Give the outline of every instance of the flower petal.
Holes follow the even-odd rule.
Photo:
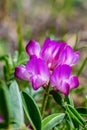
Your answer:
[[[57,66],[59,59],[59,55],[61,51],[64,47],[66,44],[65,42],[58,42],[54,40],[50,40],[49,38],[47,39],[46,39],[43,46],[42,47],[41,52],[41,56],[45,61],[49,68],[52,70]]]
[[[50,73],[47,66],[43,60],[34,56],[34,57],[31,58],[29,62],[28,62],[26,66],[26,70],[27,70],[30,76],[30,78],[29,79],[32,84],[32,85],[35,90],[42,86],[43,85],[48,83],[49,81]]]
[[[67,96],[69,94],[70,86],[67,82],[62,82],[61,87],[58,87],[58,90],[63,93],[63,94]]]
[[[70,65],[74,65],[77,64],[80,58],[80,52],[78,51],[76,52],[74,52],[73,59],[72,60],[72,64]]]
[[[27,52],[29,56],[36,55],[38,58],[40,55],[40,47],[39,43],[33,40],[30,40],[26,47],[26,52]]]
[[[72,71],[72,69],[69,65],[63,64],[65,65],[59,65],[53,72],[52,77],[54,77],[55,79],[56,75],[58,80],[62,79],[63,81],[63,79],[66,80],[69,78]]]
[[[72,66],[76,64],[79,60],[80,56],[80,52],[76,51],[78,52],[74,52],[72,48],[70,46],[66,46],[62,52],[60,56],[60,63],[62,64],[66,64]]]
[[[53,72],[51,76],[51,80],[50,81],[52,86],[57,90],[58,90],[66,95],[68,95],[70,89],[70,85],[68,81],[71,73],[72,72],[72,68],[70,66],[66,65],[59,65]]]
[[[29,79],[29,75],[27,71],[25,66],[23,65],[19,66],[18,65],[15,69],[15,73],[14,71],[15,78],[16,77],[19,79],[24,80],[28,80]]]
[[[69,81],[70,85],[70,89],[77,88],[79,86],[79,82],[78,77],[73,75],[74,76],[70,76]]]

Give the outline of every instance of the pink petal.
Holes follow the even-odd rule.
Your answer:
[[[79,85],[79,81],[77,76],[70,76],[69,81],[70,85],[70,89],[77,88]]]
[[[46,39],[43,46],[41,50],[41,56],[45,61],[49,68],[52,70],[57,66],[59,60],[59,56],[61,52],[61,51],[64,47],[66,44],[65,42],[58,42],[54,40]]]
[[[42,51],[42,52],[46,49],[48,45],[51,40],[50,38],[46,38],[41,49]]]
[[[72,64],[70,65],[74,65],[77,64],[80,58],[80,52],[78,51],[76,52],[74,52],[73,59],[72,60]]]
[[[40,55],[40,47],[39,43],[33,40],[30,40],[26,47],[26,52],[27,52],[29,56],[36,55],[38,58]]]
[[[60,56],[60,63],[62,64],[66,64],[72,66],[76,64],[79,60],[80,56],[80,52],[76,51],[78,52],[74,52],[72,48],[70,46],[66,46],[64,50],[62,52]]]
[[[70,86],[67,82],[63,82],[62,85],[61,83],[59,88],[58,86],[58,90],[63,93],[63,94],[67,96],[69,94]]]
[[[71,73],[72,72],[72,68],[70,66],[66,65],[59,65],[53,72],[51,76],[51,77],[50,81],[52,86],[57,90],[58,90],[63,93],[63,94],[68,95],[70,89],[70,85],[68,81]]]
[[[26,68],[30,76],[30,78],[29,79],[32,84],[32,85],[35,90],[42,86],[43,85],[48,83],[49,81],[50,73],[47,66],[42,59],[36,57],[32,57],[30,61],[27,63]]]
[[[68,79],[69,78],[72,71],[72,69],[69,65],[63,64],[65,65],[60,65],[54,70],[52,75],[54,78],[56,75],[58,80],[63,79]]]
[[[21,80],[28,80],[29,79],[29,75],[27,71],[25,66],[23,65],[19,66],[18,65],[15,69],[15,73],[14,71],[15,78],[16,77]]]

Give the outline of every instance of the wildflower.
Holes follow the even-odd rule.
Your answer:
[[[72,68],[68,65],[64,64],[65,65],[59,65],[53,72],[51,78],[51,82],[50,80],[52,87],[53,87],[57,90],[61,92],[65,95],[68,95],[70,90],[75,88],[79,86],[79,84],[78,77],[74,75],[70,76],[71,72],[72,72]]]
[[[70,76],[71,72],[72,72],[72,68],[71,67],[76,64],[79,60],[80,56],[80,52],[78,51],[74,52],[74,51],[67,43],[63,42],[58,42],[49,38],[47,38],[42,46],[42,48],[40,48],[40,44],[36,41],[34,40],[30,40],[26,47],[26,51],[30,57],[30,59],[24,67],[24,65],[18,66],[16,67],[15,72],[15,76],[20,79],[22,80],[26,80],[30,81],[32,85],[35,90],[39,89],[41,86],[45,87],[48,83],[50,78],[50,80],[51,84],[55,89],[60,91],[66,95],[68,95],[69,91],[74,88],[79,86],[78,77],[76,76]],[[50,77],[50,75],[51,76],[51,80]]]
[[[53,70],[56,66],[58,63],[59,56],[64,47],[65,47],[66,43],[64,42],[58,42],[54,40],[52,40],[49,38],[47,38],[44,42],[44,43],[43,45],[41,49],[39,43],[33,40],[30,41],[26,47],[26,50],[29,56],[31,57],[32,55],[36,55],[36,56],[41,58],[45,61],[49,68],[49,69]]]
[[[36,90],[42,86],[47,85],[49,81],[50,75],[49,69],[48,68],[44,61],[42,59],[38,58],[35,56],[34,56],[27,62],[26,66],[20,66],[16,67],[15,72],[15,76],[20,79],[25,80],[26,80],[30,81],[34,89]]]
[[[62,42],[58,41],[60,42],[58,42],[54,40],[52,40],[49,38],[47,38],[44,42],[44,44],[43,44],[41,49],[39,43],[33,40],[32,40],[27,44],[26,49],[27,52],[30,57],[33,57],[31,56],[35,55],[40,58],[41,58],[45,61],[48,66],[48,67],[50,70],[54,70],[58,65],[62,64],[66,64],[72,66],[76,64],[79,60],[80,56],[80,53],[78,51],[74,52],[74,50],[68,45],[66,44],[68,43]]]

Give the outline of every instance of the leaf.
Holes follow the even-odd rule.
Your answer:
[[[34,129],[35,130],[41,130],[41,117],[40,112],[34,100],[33,99],[27,92],[23,91],[21,94],[22,96],[23,106],[26,114],[29,120],[31,125]]]
[[[72,118],[73,118],[82,126],[86,125],[85,124],[85,121],[82,117],[74,107],[70,105],[68,105],[67,109]]]
[[[9,89],[9,93],[11,101],[12,106],[10,107],[12,107],[11,112],[11,118],[13,122],[14,120],[17,124],[15,125],[20,126],[24,125],[24,116],[23,112],[22,101],[18,86],[18,85],[16,81],[12,81],[12,82]]]
[[[53,97],[57,104],[60,104],[58,105],[62,106],[62,98],[60,94],[56,91],[52,90],[50,93]]]
[[[20,55],[23,50],[24,52],[24,47],[22,34],[21,26],[20,21],[18,21],[17,26],[18,39],[18,51]]]
[[[75,52],[77,50],[78,42],[79,38],[78,40],[78,32],[76,35],[76,39],[74,47]]]
[[[0,128],[7,127],[9,126],[9,122],[11,121],[9,121],[10,113],[10,103],[8,90],[6,86],[5,87],[4,83],[0,82],[0,111],[2,115],[4,122],[1,122],[0,124]]]
[[[61,123],[64,119],[65,115],[64,113],[59,114],[58,112],[57,114],[53,114],[45,118],[42,122],[42,130],[49,130],[53,128],[57,125]]]
[[[87,63],[87,56],[82,63],[81,67],[80,68],[77,73],[77,77],[78,75],[79,77],[82,72]]]
[[[27,54],[26,54],[23,50],[18,58],[18,60],[17,65],[24,64],[29,60],[29,58]]]
[[[65,96],[65,101],[67,101],[67,104],[71,104],[69,105],[74,106],[74,104],[71,96],[69,95],[67,96]]]
[[[87,108],[76,108],[77,111],[83,116],[87,116]]]

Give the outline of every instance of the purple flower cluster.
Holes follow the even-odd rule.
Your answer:
[[[54,89],[59,91],[63,93],[64,95],[68,95],[70,90],[79,86],[79,84],[78,77],[74,75],[71,76],[72,68],[72,66],[76,64],[79,60],[80,56],[80,52],[78,51],[74,52],[74,51],[67,43],[63,42],[58,42],[49,38],[47,38],[44,42],[42,48],[41,48],[39,43],[33,40],[29,41],[29,42],[26,47],[26,51],[29,56],[30,60],[26,63],[26,65],[17,66],[15,70],[15,76],[20,79],[22,80],[26,80],[30,81],[32,85],[35,90],[39,89],[41,86],[45,86],[46,87],[49,82]]]

